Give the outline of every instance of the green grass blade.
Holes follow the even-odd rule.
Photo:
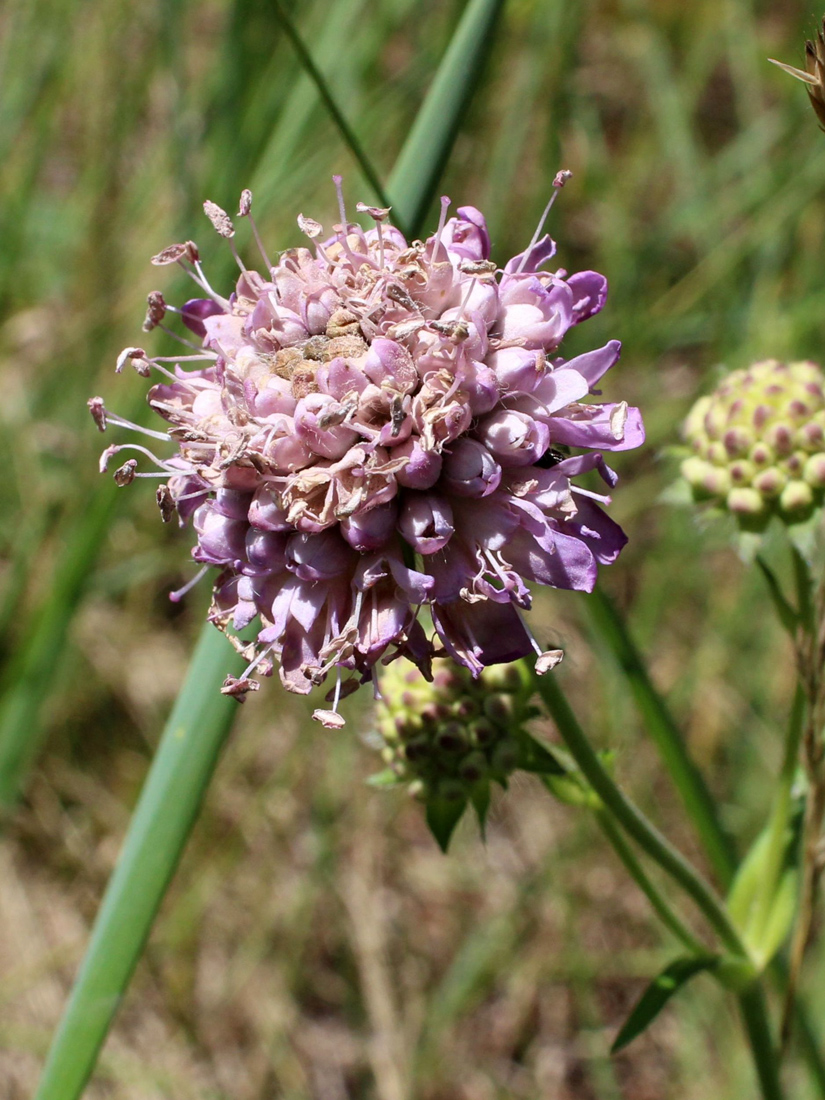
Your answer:
[[[393,204],[393,220],[409,238],[419,232],[464,113],[476,85],[487,47],[491,40],[496,18],[503,5],[503,0],[470,0],[394,167],[387,188]]]
[[[285,32],[292,43],[301,64],[316,86],[317,90],[340,132],[345,144],[349,147],[376,196],[383,206],[388,206],[389,202],[377,173],[351,126],[340,109],[321,72],[315,64],[285,7],[279,0],[273,0],[273,9]]]
[[[729,885],[736,865],[732,843],[720,821],[715,803],[701,775],[689,755],[681,733],[665,703],[652,684],[644,662],[632,639],[622,618],[612,600],[598,587],[586,601],[594,624],[600,636],[609,647],[622,670],[647,728],[683,801],[688,814],[702,841],[705,852],[723,886]]]
[[[192,827],[238,708],[238,701],[220,694],[220,686],[227,672],[237,674],[242,662],[214,626],[205,624],[184,683],[168,721],[129,828],[128,836],[96,921],[93,934],[36,1094],[36,1100],[73,1100],[81,1094],[137,962]]]

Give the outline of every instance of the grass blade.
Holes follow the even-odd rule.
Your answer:
[[[139,958],[157,912],[192,827],[238,708],[238,701],[220,694],[220,686],[228,671],[236,675],[243,663],[212,624],[205,624],[180,693],[169,718],[129,828],[129,833],[96,921],[93,934],[36,1093],[36,1100],[72,1100],[80,1095],[94,1067],[95,1060]]]
[[[689,956],[675,959],[650,983],[619,1032],[611,1047],[611,1053],[616,1054],[628,1045],[651,1024],[674,994],[696,974],[713,969],[718,965],[719,959],[714,956],[700,958]]]
[[[419,232],[466,107],[473,93],[503,0],[469,0],[456,31],[394,167],[387,188],[393,204],[393,220],[409,238]]]

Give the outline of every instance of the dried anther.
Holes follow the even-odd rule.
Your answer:
[[[199,253],[196,245],[191,241],[170,245],[151,258],[151,263],[156,266],[165,266],[185,259],[194,264],[199,261]]]
[[[86,402],[94,421],[97,426],[99,431],[104,432],[107,426],[106,413],[103,398],[97,395]]]
[[[221,236],[228,239],[234,236],[235,232],[234,226],[227,212],[213,202],[208,200],[203,203],[204,212],[209,219],[217,233]]]
[[[251,211],[253,193],[248,189],[244,189],[241,194],[239,204],[238,217],[248,217]]]
[[[259,682],[255,680],[247,678],[235,678],[228,674],[221,688],[221,693],[225,695],[234,697],[239,702],[244,702],[247,693],[259,690],[260,686]]]
[[[166,523],[170,522],[176,511],[176,507],[174,499],[168,484],[161,484],[156,491],[156,499],[161,515],[162,521]]]
[[[115,471],[113,477],[117,486],[122,487],[131,484],[135,477],[137,468],[137,460],[133,459],[129,459],[120,467]]]
[[[166,314],[167,310],[166,304],[163,295],[160,291],[151,291],[147,297],[147,310],[144,322],[142,327],[144,332],[149,332],[162,322]]]

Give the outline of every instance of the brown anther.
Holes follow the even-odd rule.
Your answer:
[[[393,438],[398,436],[402,425],[407,415],[403,408],[403,398],[401,394],[395,393],[392,398],[391,403],[391,435]]]
[[[360,335],[354,334],[352,335],[343,335],[328,339],[323,359],[327,362],[337,357],[356,358],[367,352],[367,344]]]
[[[151,263],[156,266],[163,266],[174,263],[187,256],[187,244],[183,243],[170,245],[151,258]]]
[[[184,258],[193,264],[199,263],[200,257],[198,248],[194,241],[188,240],[184,246],[185,249]]]
[[[446,322],[434,320],[429,322],[429,327],[437,332],[454,340],[460,342],[468,338],[469,334],[469,328],[465,321],[448,321]]]
[[[390,327],[386,333],[387,337],[394,340],[402,341],[415,335],[426,323],[422,318],[409,321],[401,322]]]
[[[167,307],[162,292],[158,291],[152,291],[147,296],[147,311],[142,328],[144,332],[149,332],[162,322],[167,312]]]
[[[116,366],[116,373],[121,373],[127,362],[132,361],[146,359],[146,353],[143,348],[135,347],[126,347],[120,354],[117,359]]]
[[[226,413],[227,417],[232,424],[237,427],[244,427],[249,423],[250,419],[249,413],[241,407],[236,405],[229,405]]]
[[[381,208],[373,206],[369,206],[359,201],[356,205],[357,212],[367,214],[376,221],[381,222],[390,214],[391,207],[385,208]]]
[[[478,275],[489,275],[495,273],[497,269],[497,265],[492,261],[487,260],[475,261],[464,259],[459,262],[459,269],[463,274]]]
[[[339,713],[320,709],[316,709],[313,713],[312,718],[328,729],[339,729],[343,728],[345,724],[345,720]]]
[[[219,206],[208,200],[203,203],[204,212],[209,219],[217,233],[221,236],[228,239],[234,236],[235,232],[234,226],[227,212]]]
[[[359,332],[359,319],[355,314],[344,308],[339,308],[332,313],[327,324],[326,333],[327,337],[337,337],[349,335],[357,335]]]
[[[418,307],[405,288],[395,283],[390,283],[386,289],[386,296],[403,307],[411,311],[416,311]]]
[[[252,192],[248,189],[244,189],[241,194],[240,198],[238,214],[239,217],[246,217],[251,213],[252,199]]]
[[[259,690],[260,686],[259,682],[255,680],[247,678],[238,679],[228,674],[221,688],[221,693],[235,698],[240,702],[244,702],[247,693]]]
[[[123,487],[129,484],[134,480],[137,467],[137,459],[129,459],[120,467],[115,471],[113,477],[117,486]]]
[[[302,232],[311,239],[318,237],[323,231],[323,226],[318,222],[313,219],[305,217],[303,214],[299,214],[297,220],[298,225]]]
[[[106,413],[103,398],[98,395],[86,401],[94,421],[100,432],[104,432],[107,426]]]
[[[162,521],[166,523],[170,522],[176,511],[176,508],[172,494],[167,484],[161,484],[156,491],[156,499],[161,515]]]
[[[568,180],[572,178],[573,173],[569,170],[560,170],[553,179],[553,187],[559,189],[563,187]]]
[[[295,368],[291,376],[291,387],[293,396],[297,399],[301,398],[312,392],[317,392],[318,388],[315,378],[315,370],[308,364]]]

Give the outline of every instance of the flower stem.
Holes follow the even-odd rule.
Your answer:
[[[548,708],[568,749],[587,780],[606,808],[650,857],[685,890],[698,906],[727,949],[737,957],[747,959],[748,953],[721,900],[690,863],[683,856],[621,791],[605,769],[586,737],[553,675],[537,678],[537,689]]]
[[[768,1022],[768,1017],[763,989],[759,983],[755,983],[738,995],[740,1009],[764,1100],[782,1100],[782,1091],[779,1076],[779,1064]]]
[[[585,602],[598,633],[611,650],[627,681],[648,731],[660,754],[690,818],[700,837],[704,850],[719,881],[726,887],[731,881],[736,865],[733,843],[720,822],[715,803],[699,771],[689,756],[682,734],[661,697],[653,685],[644,662],[615,604],[601,588],[597,587]]]
[[[691,954],[707,956],[707,949],[700,941],[696,939],[662,894],[650,879],[613,818],[603,807],[599,807],[595,812],[598,823],[627,871],[648,899],[652,907],[663,923]]]
[[[768,846],[762,877],[745,937],[750,944],[759,944],[770,918],[787,842],[787,834],[792,804],[792,789],[797,770],[805,704],[803,690],[798,686],[793,705],[786,739],[785,754],[770,820]]]

